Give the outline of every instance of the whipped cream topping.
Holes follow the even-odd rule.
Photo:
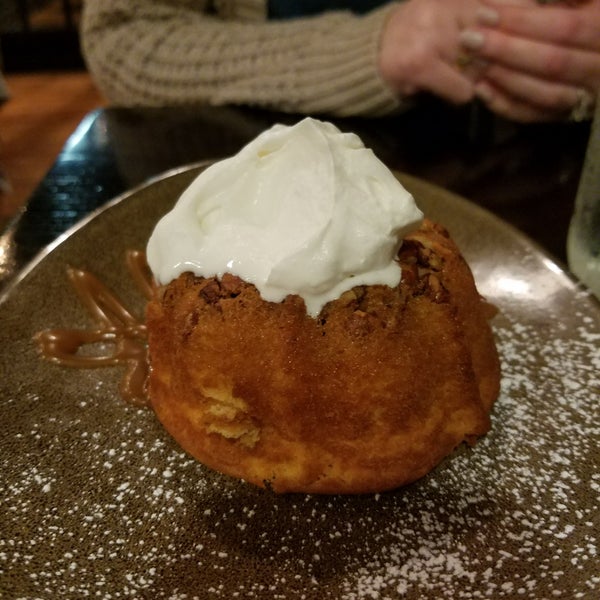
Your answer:
[[[355,134],[343,133],[332,124],[307,118],[292,127],[276,125],[261,134],[234,156],[214,164],[201,173],[183,193],[173,209],[159,221],[148,243],[147,258],[152,271],[159,284],[166,284],[187,270],[204,278],[231,273],[256,286],[264,300],[278,303],[291,293],[304,298],[308,314],[315,318],[325,304],[355,286],[381,284],[393,287],[400,282],[400,267],[395,259],[403,237],[420,224],[423,216],[411,196],[390,171]]]

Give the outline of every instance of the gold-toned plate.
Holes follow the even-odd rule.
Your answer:
[[[502,391],[493,413],[493,430],[472,449],[462,449],[422,480],[394,492],[365,496],[278,496],[207,470],[180,450],[148,410],[125,404],[118,395],[121,368],[69,369],[39,359],[32,337],[47,327],[90,327],[90,318],[67,282],[67,266],[90,270],[140,317],[144,302],[125,268],[125,250],[144,247],[153,227],[199,170],[195,167],[171,173],[121,197],[71,231],[28,267],[0,300],[0,507],[0,596],[11,598],[143,598],[181,600],[216,598],[356,599],[361,598],[598,598],[599,586],[597,552],[599,503],[598,436],[600,385],[600,305],[533,243],[480,207],[421,180],[400,176],[426,214],[447,226],[473,269],[480,290],[500,311],[493,321],[503,365]]]

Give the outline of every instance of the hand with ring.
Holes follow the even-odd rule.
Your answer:
[[[569,117],[574,120],[583,120],[591,117],[597,95],[600,90],[600,0],[590,0],[584,4],[571,1],[553,2],[543,6],[532,0],[483,0],[477,12],[477,26],[465,28],[459,36],[463,51],[488,63],[475,84],[475,93],[495,112],[513,120],[526,121],[542,121]]]

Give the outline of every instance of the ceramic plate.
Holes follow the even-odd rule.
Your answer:
[[[91,271],[140,318],[144,302],[124,265],[126,249],[143,249],[152,227],[198,171],[189,168],[165,176],[116,200],[48,249],[5,294],[0,303],[0,507],[0,591],[8,598],[228,598],[344,599],[375,598],[599,598],[600,583],[597,548],[600,527],[598,455],[600,376],[600,306],[533,243],[476,205],[417,179],[401,177],[427,214],[447,226],[473,268],[480,291],[500,309],[493,324],[503,362],[502,392],[493,414],[493,430],[473,448],[460,450],[424,479],[394,492],[356,497],[300,495],[279,496],[211,472],[181,451],[148,410],[123,403],[118,393],[121,368],[71,369],[40,360],[31,338],[47,327],[90,328],[90,318],[66,279],[69,265]]]

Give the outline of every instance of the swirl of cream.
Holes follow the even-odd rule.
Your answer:
[[[243,148],[237,155],[214,164],[201,173],[183,193],[173,209],[159,221],[148,243],[147,254],[149,264],[158,283],[165,284],[187,270],[205,278],[231,273],[256,286],[265,301],[280,302],[290,293],[304,298],[308,314],[316,318],[324,305],[356,285],[384,284],[393,287],[400,281],[400,268],[395,258],[403,237],[420,224],[423,216],[411,196],[389,170],[355,134],[341,132],[332,124],[307,118],[292,126],[275,125]]]

